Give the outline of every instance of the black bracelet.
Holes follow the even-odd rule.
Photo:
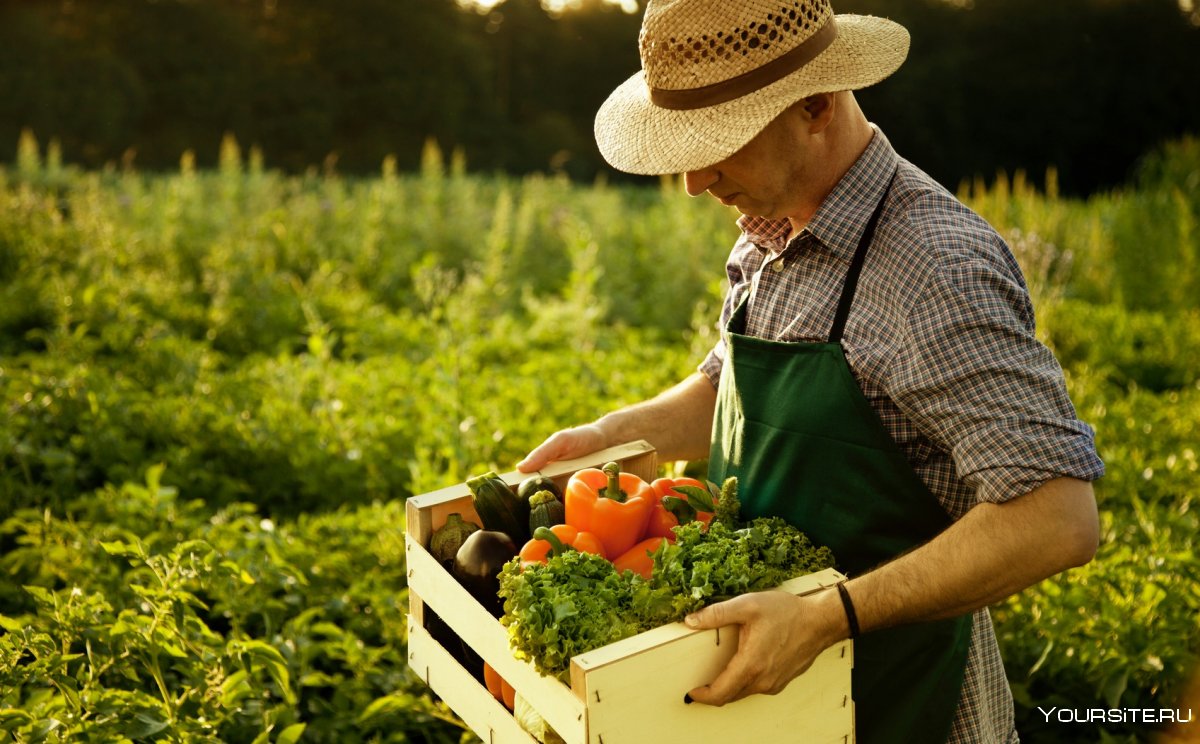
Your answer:
[[[836,586],[840,595],[848,621],[851,639],[859,637],[860,632],[855,610],[852,602],[847,590],[844,585],[845,582],[839,582]]]

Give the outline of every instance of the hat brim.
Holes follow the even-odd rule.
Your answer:
[[[642,70],[635,74],[618,87],[599,109],[594,123],[595,137],[602,155],[614,168],[634,174],[653,175],[682,173],[708,167],[736,153],[792,103],[817,93],[859,89],[877,83],[896,71],[908,55],[909,35],[902,25],[874,16],[837,15],[838,36],[828,48],[800,69],[763,88],[726,103],[690,110],[666,109],[652,104]]]

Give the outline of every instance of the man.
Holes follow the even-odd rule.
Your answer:
[[[641,174],[683,172],[689,195],[709,194],[740,209],[742,233],[726,264],[730,286],[722,314],[723,336],[695,374],[655,398],[550,436],[517,466],[524,471],[626,441],[646,438],[667,459],[709,458],[711,481],[738,475],[747,516],[780,515],[832,549],[849,581],[834,590],[799,598],[776,591],[752,594],[707,607],[687,620],[695,627],[741,626],[739,651],[716,680],[689,693],[695,702],[719,706],[754,693],[777,693],[831,644],[855,636],[853,687],[860,742],[1015,741],[1012,701],[986,607],[1050,575],[1091,560],[1098,542],[1098,523],[1091,481],[1103,473],[1090,428],[1076,419],[1056,360],[1034,337],[1033,314],[1023,277],[1005,243],[985,222],[893,150],[881,131],[866,120],[851,91],[887,78],[905,60],[908,32],[884,18],[835,15],[826,0],[725,3],[714,0],[650,0],[640,41],[643,70],[617,89],[597,114],[596,133],[603,154],[615,167]]]

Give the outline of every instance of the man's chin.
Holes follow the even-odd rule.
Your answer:
[[[781,219],[769,213],[760,206],[752,204],[736,204],[735,207],[740,213],[746,216],[768,220]]]

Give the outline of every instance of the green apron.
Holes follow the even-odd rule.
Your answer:
[[[950,525],[950,519],[892,439],[851,373],[840,342],[860,271],[886,196],[886,192],[870,219],[853,257],[828,343],[789,343],[744,336],[747,300],[743,300],[728,323],[725,360],[719,386],[708,477],[718,484],[731,475],[739,477],[745,517],[780,516],[806,532],[816,542],[830,547],[845,574],[855,576],[929,540]],[[970,613],[954,619],[896,627],[864,634],[855,641],[852,683],[858,741],[864,744],[900,742],[945,742],[959,700],[972,627]]]

